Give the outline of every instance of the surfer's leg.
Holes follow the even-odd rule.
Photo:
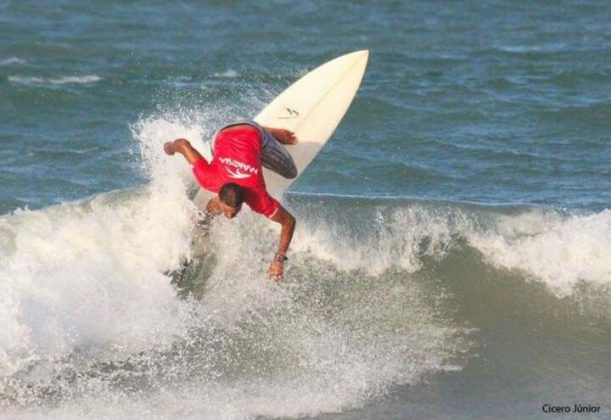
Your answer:
[[[286,178],[291,179],[295,178],[298,174],[297,168],[292,157],[285,147],[266,130],[263,130],[264,132],[261,145],[262,163],[263,166],[273,171]]]
[[[188,140],[184,139],[178,139],[171,142],[166,142],[164,145],[164,150],[166,154],[171,155],[178,153],[184,156],[188,163],[192,165],[199,160],[203,159],[203,156],[194,148],[192,146]]]

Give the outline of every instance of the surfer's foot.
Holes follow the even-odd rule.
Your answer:
[[[164,152],[168,155],[170,155],[170,156],[175,154],[174,145],[173,147],[173,142],[166,142],[163,147],[164,148]]]
[[[164,150],[166,154],[171,155],[175,153],[179,153],[185,155],[189,161],[188,154],[193,154],[194,152],[198,156],[193,155],[192,159],[200,158],[201,156],[191,145],[188,140],[181,138],[175,140],[170,142],[166,142],[164,145]]]
[[[277,128],[272,128],[274,129],[270,129],[271,134],[282,144],[287,145],[293,145],[299,142],[298,141],[294,133],[290,130]]]

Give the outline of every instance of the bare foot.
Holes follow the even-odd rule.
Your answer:
[[[164,152],[168,155],[170,155],[170,156],[175,154],[175,151],[173,146],[173,142],[166,142],[163,147],[164,148]]]
[[[275,129],[272,133],[275,138],[281,143],[287,145],[293,145],[297,143],[298,143],[298,141],[295,135],[292,131],[285,129]]]

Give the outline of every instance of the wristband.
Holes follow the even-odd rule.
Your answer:
[[[274,258],[275,261],[283,263],[285,261],[289,258],[284,255],[279,253],[277,253]]]

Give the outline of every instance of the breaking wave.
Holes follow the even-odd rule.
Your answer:
[[[573,299],[589,287],[611,296],[611,212],[573,213],[538,207],[501,207],[400,199],[289,194],[285,199],[299,220],[284,284],[274,284],[264,274],[277,242],[277,227],[247,211],[235,220],[215,220],[205,241],[194,226],[199,214],[189,198],[191,179],[188,167],[177,158],[166,158],[160,149],[164,141],[177,137],[191,138],[201,147],[213,124],[186,122],[163,116],[142,120],[133,127],[151,181],[144,188],[119,191],[36,211],[22,210],[0,217],[0,408],[9,417],[35,418],[49,412],[52,417],[135,418],[145,416],[171,418],[240,418],[313,415],[359,407],[397,387],[411,386],[441,372],[459,370],[474,353],[473,326],[458,317],[453,300],[457,294],[470,295],[473,291],[452,284],[456,272],[472,266],[471,276],[491,285],[506,280],[504,273],[514,273],[522,282],[541,284],[550,299]],[[608,298],[596,301],[598,313],[611,314]],[[184,275],[177,276],[184,259],[192,259]]]

